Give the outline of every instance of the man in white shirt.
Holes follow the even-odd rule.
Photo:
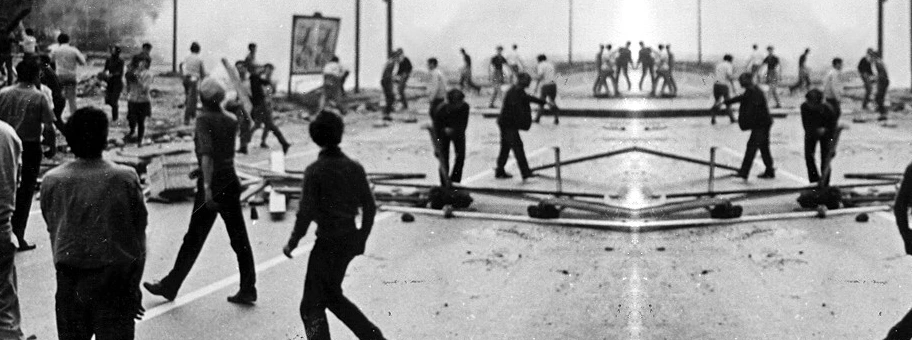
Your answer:
[[[652,90],[649,95],[653,97],[655,96],[659,81],[662,81],[661,94],[665,94],[664,90],[668,85],[668,75],[669,69],[668,60],[668,56],[665,52],[664,45],[659,44],[657,47],[658,51],[653,53],[653,58],[656,63],[656,76],[652,84]]]
[[[747,62],[746,68],[755,78],[755,83],[757,80],[756,78],[760,72],[763,61],[766,57],[762,51],[760,51],[758,45],[754,44],[752,47],[753,49]]]
[[[508,66],[510,67],[511,72],[511,76],[515,82],[516,76],[520,73],[525,71],[525,67],[522,59],[518,51],[518,45],[513,43],[511,52],[506,56]]]
[[[715,107],[730,99],[730,92],[734,87],[734,68],[732,63],[733,58],[730,54],[726,54],[723,59],[723,62],[718,64],[715,69],[715,82],[713,86],[713,92],[715,105],[711,112],[712,113],[711,124],[716,124],[716,118],[715,118],[717,111]],[[726,104],[726,112],[733,124],[737,121],[735,118],[730,104]]]
[[[430,80],[427,89],[427,95],[430,103],[429,112],[429,117],[433,118],[433,114],[437,108],[441,104],[445,101],[447,89],[447,85],[445,77],[438,68],[438,60],[435,58],[429,58],[427,61],[428,71],[429,69]]]
[[[199,82],[207,76],[203,62],[199,55],[200,50],[200,46],[197,42],[193,42],[190,47],[191,54],[180,64],[181,73],[183,77],[183,83],[185,91],[185,108],[184,125],[190,125],[191,120],[196,117],[197,104],[199,97]]]
[[[559,110],[555,102],[557,93],[556,78],[556,72],[554,64],[548,61],[546,56],[542,54],[537,57],[538,63],[536,67],[536,74],[535,79],[538,81],[536,87],[540,87],[542,101],[543,101],[550,105],[554,113],[554,121],[555,125],[559,124]],[[536,114],[534,121],[538,123],[544,110],[544,103],[542,103],[539,110]]]
[[[70,38],[66,33],[61,33],[57,39],[59,46],[51,52],[51,57],[56,66],[56,71],[61,87],[63,94],[67,101],[67,105],[71,114],[75,113],[76,109],[76,97],[77,71],[78,67],[86,64],[85,56],[75,47],[69,45]]]
[[[338,56],[333,55],[329,62],[325,64],[322,72],[324,81],[323,86],[323,102],[321,106],[329,105],[332,107],[337,108],[344,115],[346,111],[342,102],[343,96],[343,90],[344,80],[348,72],[340,65]]]
[[[606,53],[608,54],[603,61],[604,65],[603,67],[606,73],[606,80],[610,80],[612,85],[614,89],[614,97],[620,97],[618,86],[619,79],[620,73],[620,68],[618,65],[618,59],[621,53],[620,49],[612,51],[612,45],[608,44]]]
[[[832,106],[838,117],[841,116],[841,103],[840,103],[844,90],[840,77],[841,77],[841,71],[843,67],[843,60],[840,58],[834,58],[832,62],[832,68],[829,70],[824,79],[824,96],[826,103]]]

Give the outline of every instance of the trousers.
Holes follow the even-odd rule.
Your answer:
[[[452,136],[448,135],[443,131],[437,131],[437,133],[440,143],[441,160],[444,161],[450,171],[450,178],[451,182],[457,183],[461,182],[463,169],[465,161],[466,143],[466,139],[465,132],[456,131]],[[454,154],[454,160],[451,168],[449,165],[449,160],[450,144],[452,143]]]
[[[139,290],[139,280],[142,275],[143,261],[129,264],[114,264],[99,268],[78,268],[60,264],[56,265],[57,286],[55,311],[58,331],[60,340],[90,340],[94,334],[95,340],[134,340],[136,310],[141,304],[141,294]]]
[[[21,157],[22,159],[22,165],[20,186],[16,191],[16,196],[15,209],[11,219],[13,233],[17,238],[21,247],[25,242],[24,236],[30,213],[39,173],[42,156],[42,151],[40,142],[22,142],[23,148]]]
[[[507,162],[510,151],[512,150],[518,166],[523,177],[527,177],[532,174],[532,172],[529,167],[524,150],[524,146],[518,129],[500,126],[500,132],[501,136],[500,143],[500,150],[497,162],[497,170],[502,172]]]
[[[4,241],[0,242],[0,340],[18,340],[22,339],[20,305],[18,295],[17,274],[15,264],[15,257],[16,247],[9,238],[3,236]]]
[[[826,171],[823,165],[827,164],[828,159],[827,158],[830,153],[833,140],[833,131],[826,131],[821,137],[814,132],[806,131],[804,142],[804,152],[808,173],[808,178],[811,183],[815,183],[821,180],[820,174]],[[821,165],[819,171],[816,164],[815,155],[815,151],[818,144],[820,145],[820,153]],[[827,181],[829,176],[823,180]]]
[[[752,130],[750,135],[742,164],[740,173],[745,176],[749,174],[755,157],[758,150],[759,150],[764,164],[767,170],[773,170],[773,160],[770,149],[770,133],[771,125],[763,127],[757,127]]]

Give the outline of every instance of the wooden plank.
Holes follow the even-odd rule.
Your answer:
[[[269,197],[269,211],[272,217],[280,219],[283,218],[287,210],[287,200],[286,195],[275,190],[271,190]],[[272,172],[283,173],[285,172],[285,162],[284,153],[280,151],[273,151],[270,155],[270,169]]]
[[[454,189],[483,194],[519,195],[528,194],[575,197],[582,197],[604,199],[605,194],[582,192],[561,192],[546,190],[516,189],[498,188],[470,187],[453,184]],[[425,188],[432,188],[437,187],[439,185],[419,183],[404,183],[384,181],[372,181],[376,185],[400,187]]]
[[[558,198],[552,198],[541,200],[541,203],[553,205],[566,208],[598,213],[609,216],[618,215],[633,215],[634,210],[628,208],[599,203],[582,201],[566,198],[556,197]]]

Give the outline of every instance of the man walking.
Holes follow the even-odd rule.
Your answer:
[[[413,66],[408,57],[405,56],[402,48],[396,49],[396,54],[398,55],[396,76],[395,78],[397,85],[397,91],[401,101],[403,110],[408,110],[408,99],[405,92],[407,85],[407,83],[413,70]]]
[[[554,114],[554,124],[559,125],[559,110],[556,104],[557,85],[556,84],[556,73],[554,64],[548,61],[546,56],[542,54],[537,57],[538,63],[536,67],[536,77],[537,83],[536,88],[540,87],[542,101],[550,105]],[[544,110],[544,104],[540,104],[540,108],[535,117],[534,121],[539,124],[539,122]]]
[[[105,61],[105,65],[102,73],[103,77],[106,82],[105,97],[105,103],[111,107],[111,121],[117,121],[119,116],[119,100],[124,87],[124,62],[120,55],[121,51],[120,46],[112,45],[110,48],[110,57]]]
[[[108,121],[103,111],[93,107],[79,109],[65,124],[66,139],[76,159],[51,170],[44,176],[41,188],[41,210],[48,227],[57,279],[56,312],[58,335],[61,340],[101,339],[134,339],[135,320],[143,316],[142,295],[139,286],[146,259],[146,242],[147,212],[138,175],[132,168],[115,164],[102,158],[102,153],[107,145]]]
[[[24,61],[17,64],[18,84],[0,90],[0,119],[13,127],[22,143],[22,157],[21,180],[20,185],[16,193],[16,208],[11,219],[13,233],[18,239],[19,251],[34,250],[35,246],[26,242],[24,235],[30,214],[33,197],[39,173],[42,154],[48,158],[52,158],[56,151],[56,136],[53,125],[55,119],[48,102],[44,95],[34,86],[39,80],[39,66],[33,61]],[[48,147],[47,151],[42,151],[43,146]]]
[[[820,173],[826,173],[827,158],[830,153],[836,129],[838,125],[839,114],[830,104],[823,101],[824,94],[820,90],[812,89],[805,95],[806,101],[800,106],[802,122],[805,134],[804,143],[804,154],[808,171],[808,178],[811,183],[815,183],[821,180]],[[821,164],[820,172],[818,170],[814,155],[817,144],[820,144]],[[826,182],[829,178],[824,179]]]
[[[875,103],[880,116],[878,117],[878,121],[884,121],[888,119],[888,110],[885,103],[886,97],[890,82],[886,66],[879,52],[873,52],[872,64],[876,73],[876,86]]]
[[[489,77],[494,88],[492,96],[489,104],[489,108],[495,108],[494,104],[502,90],[502,87],[505,83],[504,65],[508,63],[502,54],[503,50],[503,46],[496,46],[496,54],[491,58],[489,66]]]
[[[396,65],[398,62],[398,56],[397,52],[393,52],[389,57],[383,69],[381,77],[381,85],[385,100],[385,105],[383,111],[383,121],[392,121],[391,113],[394,111],[395,99],[395,95],[393,87],[394,85],[394,72]]]
[[[806,48],[803,54],[799,57],[798,68],[798,79],[796,83],[790,89],[790,94],[791,94],[800,89],[802,90],[811,87],[810,72],[806,65],[807,59],[811,48]]]
[[[302,195],[294,228],[282,252],[288,257],[292,258],[292,252],[306,234],[312,221],[317,223],[316,240],[308,261],[300,312],[308,340],[330,339],[326,310],[327,308],[352,331],[358,339],[373,340],[385,339],[380,330],[343,294],[342,285],[348,266],[354,257],[364,254],[367,240],[372,230],[377,208],[364,169],[360,164],[346,156],[338,146],[343,137],[344,123],[339,115],[324,111],[318,115],[309,127],[311,139],[322,148],[317,160],[306,168],[303,177]],[[356,226],[355,218],[360,207],[362,216],[360,229]]]
[[[456,183],[461,182],[463,168],[465,160],[465,153],[466,133],[469,116],[470,106],[464,101],[465,97],[461,90],[454,89],[447,92],[447,102],[434,112],[432,118],[433,123],[439,143],[440,149],[440,158],[446,165],[449,170],[449,158],[450,144],[453,144],[454,154],[454,161],[450,175],[451,182]]]
[[[770,149],[770,131],[773,121],[763,92],[753,81],[753,75],[749,73],[744,73],[739,76],[739,83],[744,89],[744,93],[715,106],[714,109],[718,109],[723,104],[740,103],[738,121],[741,129],[751,131],[743,161],[737,177],[747,180],[757,152],[759,149],[766,171],[757,177],[765,180],[775,178],[775,170],[773,166],[773,160]]]
[[[862,103],[862,110],[868,110],[868,105],[870,101],[873,90],[873,86],[875,82],[874,71],[872,66],[872,62],[875,52],[869,48],[866,53],[861,59],[858,64],[857,69],[861,77],[865,91]]]
[[[460,52],[462,56],[464,64],[462,70],[460,78],[460,87],[464,92],[467,88],[474,90],[478,94],[480,94],[481,88],[474,83],[472,73],[472,59],[467,53],[464,48],[460,48]]]
[[[628,73],[629,66],[633,64],[632,53],[630,49],[631,42],[627,41],[625,45],[619,49],[617,60],[616,58],[617,73],[615,76],[615,80],[619,82],[619,77],[622,72],[627,82],[629,92],[631,89],[631,82]],[[616,93],[618,91],[616,88]]]
[[[77,71],[78,67],[86,64],[85,56],[76,48],[70,45],[70,39],[69,35],[63,33],[58,36],[57,40],[60,45],[51,53],[51,57],[54,61],[56,65],[56,72],[64,95],[67,101],[67,105],[71,114],[77,110],[76,101]]]
[[[21,330],[21,318],[15,262],[16,245],[13,241],[10,219],[14,212],[16,203],[16,189],[19,184],[20,162],[22,150],[22,144],[14,128],[0,120],[0,339],[7,340],[19,340],[23,338],[23,334]]]
[[[180,69],[183,80],[183,84],[185,91],[185,102],[184,125],[189,125],[192,119],[196,118],[197,104],[199,97],[199,82],[207,76],[204,64],[199,55],[201,47],[197,42],[192,42],[190,48],[191,54],[187,56],[180,65]]]
[[[447,90],[447,82],[442,72],[438,68],[438,60],[435,58],[429,58],[427,61],[427,66],[429,71],[430,79],[427,89],[427,93],[429,104],[429,117],[433,117],[434,113],[446,98]]]
[[[646,46],[643,41],[640,41],[640,48],[637,62],[635,67],[642,65],[642,74],[641,79],[639,83],[639,90],[642,91],[643,89],[643,82],[648,74],[650,78],[653,83],[655,82],[655,74],[654,63],[655,63],[653,51],[650,47]]]
[[[781,108],[780,101],[777,92],[781,65],[780,64],[780,60],[774,53],[774,46],[767,46],[768,55],[761,62],[767,66],[766,80],[771,95],[776,103],[775,108]]]
[[[520,137],[520,130],[527,131],[531,126],[532,121],[530,103],[533,102],[542,105],[546,104],[544,100],[529,95],[524,91],[531,83],[531,77],[525,73],[520,73],[517,78],[517,83],[510,88],[505,95],[502,109],[497,121],[501,136],[500,143],[500,150],[495,171],[495,178],[502,179],[509,178],[513,176],[505,171],[505,166],[510,152],[512,149],[523,180],[535,176],[530,169],[525,155],[523,143]]]
[[[227,298],[229,302],[241,304],[252,304],[257,300],[256,279],[254,260],[240,204],[241,186],[234,168],[234,149],[238,126],[235,116],[222,110],[220,104],[225,97],[225,89],[215,79],[207,78],[200,85],[200,95],[203,109],[195,121],[196,127],[195,136],[196,152],[201,170],[197,179],[196,196],[189,226],[171,272],[158,282],[152,283],[146,282],[142,285],[152,294],[161,296],[169,300],[173,300],[196,260],[218,215],[222,217],[231,242],[231,246],[236,255],[240,272],[240,290],[234,295]]]
[[[841,113],[841,100],[844,91],[841,79],[841,71],[843,67],[843,60],[840,58],[834,58],[832,61],[832,67],[828,72],[824,79],[823,93],[826,103],[830,105],[836,114],[837,120]]]
[[[731,54],[726,54],[723,58],[723,62],[716,65],[715,72],[715,82],[713,86],[714,106],[711,110],[711,124],[716,125],[716,114],[724,103],[730,99],[731,90],[734,89],[734,75],[733,58]],[[726,112],[732,123],[736,122],[730,103],[726,105]]]

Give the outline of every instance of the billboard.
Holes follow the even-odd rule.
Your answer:
[[[297,16],[293,17],[292,33],[291,62],[290,71],[291,75],[321,74],[324,65],[330,60],[335,53],[340,27],[340,19],[324,17],[318,15],[312,16]]]

